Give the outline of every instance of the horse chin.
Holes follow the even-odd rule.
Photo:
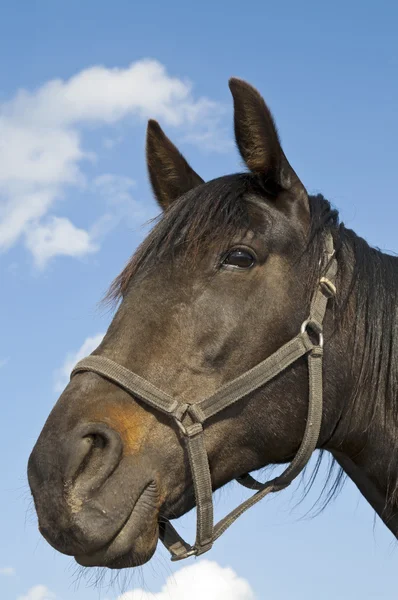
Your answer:
[[[125,553],[123,553],[114,548],[107,547],[90,555],[79,555],[74,557],[76,562],[83,567],[100,567],[112,569],[121,569],[137,567],[143,565],[151,559],[156,549],[158,537],[157,534],[152,541],[146,541],[142,548],[137,547],[136,543],[132,544],[131,549]]]
[[[127,520],[120,530],[116,534],[111,541],[101,548],[91,553],[74,555],[74,557],[77,563],[85,567],[106,567],[112,569],[120,569],[139,566],[150,560],[156,549],[159,535],[159,531],[157,513],[153,511],[153,506],[148,502],[150,494],[144,492],[140,497]]]

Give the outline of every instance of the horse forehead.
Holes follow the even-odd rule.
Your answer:
[[[259,226],[263,229],[268,228],[274,221],[277,216],[278,212],[274,205],[273,200],[264,196],[252,192],[248,192],[243,196],[246,203],[251,224],[255,228],[259,228]]]

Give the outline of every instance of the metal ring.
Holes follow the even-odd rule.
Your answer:
[[[318,332],[318,328],[315,325],[314,321],[313,321],[309,318],[304,321],[301,326],[301,333],[305,333],[306,331],[308,334],[308,329],[311,329],[312,333],[318,336],[317,344],[316,344],[319,348],[323,348],[324,346],[324,338],[322,330]]]
[[[320,282],[321,286],[323,286],[327,291],[329,295],[329,297],[333,297],[337,295],[337,290],[335,284],[326,277],[321,277]]]
[[[181,432],[184,436],[187,436],[188,434],[188,432],[186,428],[183,424],[178,418],[174,417],[174,419]]]
[[[182,555],[174,555],[171,557],[171,561],[174,562],[175,562],[188,558],[192,556],[196,556],[197,554],[197,549],[193,548],[190,550],[186,551],[186,553]]]

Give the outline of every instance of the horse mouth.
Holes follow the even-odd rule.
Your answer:
[[[157,513],[153,504],[153,488],[155,484],[151,483],[145,487],[123,525],[115,534],[113,538],[101,548],[91,553],[74,555],[75,560],[78,564],[85,567],[106,567],[112,569],[120,569],[139,566],[147,562],[153,555],[156,549],[159,533]]]

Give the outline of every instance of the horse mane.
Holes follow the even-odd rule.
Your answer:
[[[385,449],[391,457],[388,474],[389,484],[387,495],[386,510],[390,510],[398,499],[398,438],[396,434],[396,428],[398,424],[398,258],[371,246],[362,238],[342,226],[339,231],[340,243],[345,250],[345,256],[351,256],[352,268],[351,283],[346,303],[353,294],[355,299],[355,314],[345,311],[345,318],[341,315],[343,326],[352,328],[353,348],[353,361],[359,369],[359,374],[349,406],[346,424],[347,432],[354,422],[358,431],[366,432],[366,436],[378,447],[383,448],[392,441],[393,447]],[[377,423],[382,424],[379,428],[373,427]]]
[[[391,459],[389,467],[389,486],[386,503],[387,512],[398,500],[398,439],[396,435],[385,435],[389,431],[395,431],[398,421],[398,258],[371,246],[362,238],[339,222],[338,212],[332,209],[330,204],[322,195],[310,196],[311,220],[311,232],[309,249],[313,254],[314,265],[321,255],[323,239],[322,232],[328,230],[332,233],[336,249],[337,261],[344,280],[350,280],[345,293],[339,297],[335,307],[335,319],[338,327],[347,328],[352,331],[352,360],[359,372],[351,399],[347,397],[347,409],[345,429],[339,434],[342,439],[353,425],[381,448],[386,444],[386,439],[393,441],[393,446],[388,449]],[[328,473],[320,496],[326,493],[325,499],[318,512],[322,511],[341,489],[344,478],[343,470],[331,458]],[[305,494],[309,491],[319,470],[324,454],[321,450],[314,469],[306,486]],[[381,428],[373,427],[377,423],[382,424]]]
[[[371,436],[377,435],[372,426],[375,419],[382,419],[387,428],[397,424],[398,410],[398,258],[374,248],[339,221],[339,214],[321,194],[309,196],[311,219],[311,227],[307,250],[314,265],[318,265],[324,249],[324,233],[330,230],[334,239],[339,270],[349,274],[350,283],[344,297],[339,298],[335,308],[335,317],[340,326],[352,328],[354,343],[353,360],[360,367],[353,396],[349,401],[349,420],[355,419],[355,425]],[[182,249],[185,259],[194,262],[200,254],[201,245],[205,242],[207,247],[222,240],[227,243],[237,232],[248,228],[250,223],[249,204],[245,198],[248,193],[269,196],[273,193],[251,172],[221,177],[193,189],[174,202],[155,222],[155,226],[111,286],[106,297],[107,301],[118,302],[126,292],[133,277],[146,274],[157,264],[166,258],[173,258],[177,249]],[[343,473],[332,460],[323,490],[326,494],[321,511],[342,487]],[[398,456],[398,438],[392,451],[389,501],[396,501],[398,494],[398,464],[394,456]],[[306,493],[311,486],[320,467],[324,454],[321,450],[313,472],[306,486]],[[315,286],[320,273],[314,268],[308,283],[310,295]],[[355,300],[355,312],[347,323],[347,307],[354,294]],[[385,444],[384,437],[376,443]]]

